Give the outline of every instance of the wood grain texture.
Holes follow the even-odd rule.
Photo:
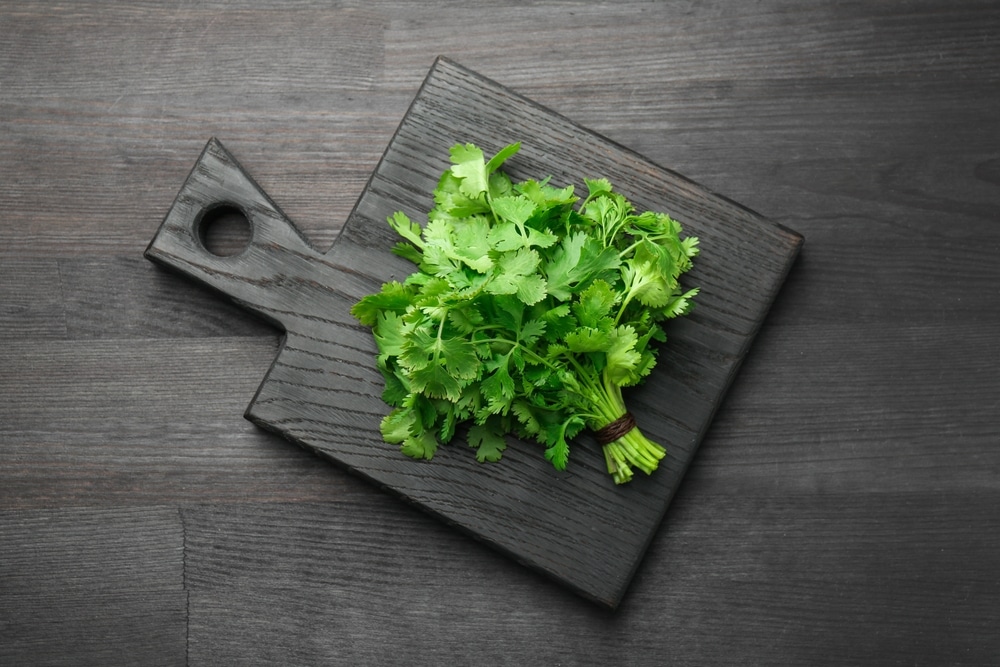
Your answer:
[[[92,664],[128,664],[177,665],[186,662],[188,597],[184,585],[182,524],[177,508],[150,507],[94,510],[79,508],[0,513],[0,664],[65,665]]]
[[[288,499],[289,494],[319,502],[361,487],[353,479],[329,480],[329,466],[268,436],[242,418],[242,412],[276,354],[277,341],[270,337],[201,337],[109,339],[10,341],[5,349],[9,357],[5,373],[0,376],[0,392],[5,396],[0,455],[0,495],[4,509],[51,507],[55,498],[70,506],[156,506],[184,499],[182,503]],[[192,410],[200,416],[197,423],[177,420],[177,413]]]
[[[334,246],[326,255],[317,252],[215,138],[207,145],[146,252],[148,258],[210,287],[286,331],[280,353],[246,412],[250,420],[324,456],[603,605],[616,608],[696,449],[801,245],[801,237],[646,160],[451,61],[439,59],[432,68]],[[505,165],[513,180],[552,177],[554,183],[582,186],[586,175],[608,178],[640,210],[667,211],[701,242],[702,255],[686,279],[701,289],[696,314],[666,327],[669,344],[651,378],[627,398],[646,435],[667,447],[667,459],[658,475],[622,488],[610,483],[593,439],[579,439],[568,474],[555,474],[532,443],[516,442],[498,467],[478,465],[469,453],[440,453],[430,465],[409,461],[383,442],[377,422],[386,412],[371,333],[350,315],[351,305],[389,280],[401,280],[414,269],[390,250],[398,240],[384,219],[400,209],[416,220],[427,219],[435,183],[447,166],[448,149],[456,143],[474,142],[490,154],[515,141],[522,142],[522,151]],[[234,207],[245,214],[250,226],[249,243],[238,253],[221,257],[204,247],[204,218],[221,207]],[[451,449],[462,447],[461,432]]]
[[[137,0],[133,2],[0,2],[0,530],[0,573],[17,572],[17,590],[0,586],[0,664],[104,665],[132,661],[141,664],[436,664],[451,662],[660,665],[988,665],[999,655],[997,604],[1000,399],[1000,6],[991,0],[641,2],[317,0]],[[436,56],[447,56],[805,235],[808,240],[715,418],[619,610],[612,616],[242,419],[240,413],[274,358],[280,339],[271,327],[140,258],[208,136],[221,136],[318,250],[330,248]],[[161,533],[170,511],[189,541],[186,565],[176,566],[178,532]],[[88,534],[131,558],[86,548]]]
[[[579,600],[487,550],[468,555],[460,537],[419,513],[398,513],[390,499],[359,506],[353,503],[246,506],[206,506],[186,511],[192,635],[216,639],[191,645],[193,664],[213,664],[221,660],[276,665],[291,660],[346,664],[398,664],[400,656],[420,664],[560,664],[572,655],[574,664],[745,664],[748,654],[759,664],[839,664],[868,662],[869,656],[885,654],[900,664],[986,664],[992,659],[986,642],[998,586],[991,572],[999,545],[991,497],[973,493],[954,499],[955,507],[982,529],[974,543],[961,536],[968,530],[931,494],[758,493],[751,500],[715,493],[711,499],[681,500],[637,575],[636,586],[613,615]],[[922,632],[945,614],[955,630],[939,636]],[[413,546],[405,551],[380,549],[389,539]],[[837,618],[842,634],[829,636],[830,617]],[[892,508],[873,516],[870,507],[880,501]],[[929,556],[929,562],[919,563],[907,556],[915,551]]]
[[[138,591],[183,590],[183,535],[178,511],[173,508],[151,507],[101,510],[81,509],[37,510],[29,512],[4,511],[0,525],[0,558],[4,565],[0,578],[0,589],[5,594],[25,594],[42,592],[87,594],[107,589],[133,588]],[[46,573],[44,580],[37,577],[39,570]],[[116,575],[119,579],[110,578],[109,573]]]
[[[3,596],[0,600],[0,624],[5,634],[0,646],[0,663],[15,665],[64,666],[112,664],[174,667],[187,664],[187,634],[188,594],[184,591],[146,591],[137,593],[107,592],[82,595],[55,593]]]

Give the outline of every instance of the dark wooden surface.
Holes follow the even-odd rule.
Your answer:
[[[994,664],[1000,643],[1000,230],[1000,8],[993,2],[606,3],[318,3],[0,3],[0,629],[0,664],[907,664]],[[807,243],[704,441],[621,607],[612,615],[241,418],[278,349],[275,330],[145,261],[141,256],[207,137],[219,135],[318,248],[331,245],[433,61],[443,53],[647,157],[806,235]]]
[[[331,250],[324,253],[312,247],[222,143],[214,137],[206,144],[144,256],[212,290],[278,327],[283,334],[278,355],[245,413],[248,419],[366,479],[607,608],[617,608],[698,447],[802,245],[801,236],[709,192],[451,60],[437,58]],[[381,398],[384,384],[375,362],[378,352],[370,329],[351,316],[351,306],[386,282],[401,281],[414,270],[412,263],[391,253],[400,238],[385,221],[398,210],[424,222],[433,204],[433,193],[453,145],[473,142],[491,154],[517,140],[522,149],[503,165],[514,180],[551,177],[553,183],[585,189],[582,173],[608,178],[640,210],[669,211],[698,242],[702,251],[683,288],[698,285],[697,312],[666,326],[667,344],[651,377],[625,397],[644,434],[668,450],[656,476],[641,475],[626,487],[613,484],[594,438],[578,437],[566,472],[555,472],[537,444],[511,438],[502,465],[480,465],[464,443],[464,429],[428,463],[416,463],[383,441],[378,422],[390,411]],[[207,237],[224,213],[244,220],[247,231],[243,246],[221,255]]]

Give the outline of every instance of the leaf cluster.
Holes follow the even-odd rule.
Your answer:
[[[666,340],[660,323],[689,312],[696,289],[683,291],[678,280],[698,251],[696,237],[681,238],[681,225],[665,213],[640,212],[605,179],[585,179],[587,194],[581,201],[572,186],[554,187],[547,179],[513,182],[500,166],[520,149],[520,144],[507,145],[488,161],[478,146],[460,143],[450,150],[451,167],[443,173],[434,192],[434,205],[423,226],[397,211],[387,221],[402,239],[392,251],[412,261],[418,268],[402,282],[389,282],[354,305],[352,315],[372,329],[378,349],[377,364],[386,382],[382,398],[393,408],[381,423],[382,436],[412,458],[431,459],[440,444],[451,440],[460,424],[469,422],[467,441],[480,461],[498,461],[504,451],[506,433],[539,441],[554,468],[566,468],[570,439],[586,426],[597,430],[624,413],[619,387],[638,384],[656,364],[654,341]]]

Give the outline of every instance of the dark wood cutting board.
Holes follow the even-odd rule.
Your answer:
[[[285,331],[280,352],[245,413],[249,420],[333,461],[604,606],[617,607],[698,446],[801,245],[800,236],[446,59],[436,60],[333,247],[324,253],[313,247],[216,139],[209,142],[145,253],[148,258],[211,287]],[[702,288],[693,314],[671,322],[658,367],[644,385],[625,393],[643,433],[667,447],[668,456],[654,475],[617,487],[606,472],[600,450],[588,434],[577,439],[567,471],[558,473],[543,459],[540,445],[512,440],[500,464],[479,464],[460,436],[439,451],[432,462],[415,462],[381,440],[378,421],[389,411],[380,399],[382,379],[374,364],[375,348],[371,332],[351,318],[349,307],[388,280],[403,280],[414,267],[388,251],[398,239],[384,220],[397,209],[421,221],[432,206],[432,190],[448,162],[448,148],[458,142],[474,142],[489,154],[517,140],[523,148],[504,168],[516,179],[551,177],[554,185],[574,184],[584,193],[583,177],[606,177],[639,208],[668,212],[701,241],[702,253],[683,284]],[[251,224],[251,241],[240,253],[222,258],[208,251],[199,236],[205,214],[221,205],[240,209]]]

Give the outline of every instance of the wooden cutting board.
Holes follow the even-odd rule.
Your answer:
[[[601,605],[617,607],[706,430],[803,242],[800,235],[706,189],[447,59],[436,60],[333,247],[325,254],[314,248],[217,140],[209,141],[146,252],[146,257],[212,288],[285,331],[281,350],[245,413],[249,420],[333,461]],[[432,190],[448,162],[448,148],[458,142],[475,142],[489,155],[518,140],[523,149],[504,166],[514,179],[551,177],[554,185],[574,184],[584,193],[583,177],[606,177],[639,208],[668,212],[701,241],[702,253],[683,283],[702,288],[692,315],[672,322],[657,368],[645,384],[625,393],[643,433],[667,447],[668,455],[657,472],[620,487],[613,485],[598,448],[589,434],[579,437],[566,472],[557,472],[543,459],[540,445],[512,440],[500,464],[480,464],[460,437],[440,449],[432,462],[416,462],[381,440],[378,421],[389,411],[380,399],[382,379],[374,364],[375,347],[371,332],[351,318],[350,306],[388,280],[403,280],[414,267],[388,251],[398,239],[384,220],[397,209],[421,221],[432,206]],[[239,208],[251,224],[251,240],[239,254],[223,257],[210,253],[200,239],[200,225],[207,212],[220,206]]]

